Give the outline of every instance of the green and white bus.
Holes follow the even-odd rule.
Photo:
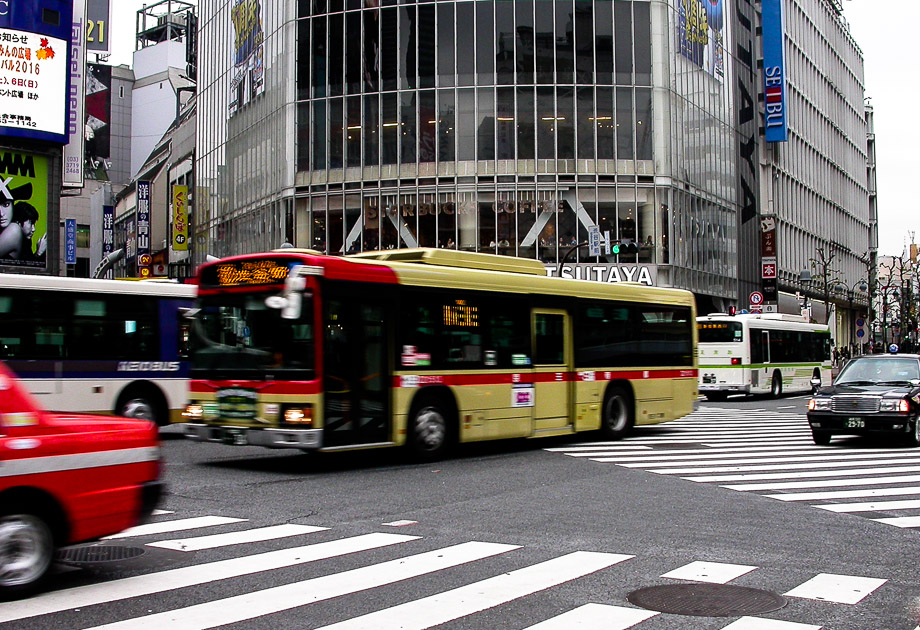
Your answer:
[[[829,383],[831,378],[831,336],[827,325],[809,323],[805,317],[788,314],[753,314],[729,315],[722,312],[697,317],[699,364],[699,391],[710,400],[725,400],[729,394],[769,394],[776,398],[784,392],[810,392],[814,386],[812,379],[818,379],[823,383]]]

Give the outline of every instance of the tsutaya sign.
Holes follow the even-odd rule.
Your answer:
[[[584,280],[605,283],[628,282],[636,282],[650,286],[657,286],[657,266],[651,265],[605,264],[584,263],[562,264],[561,275],[557,266],[546,266],[547,276]]]

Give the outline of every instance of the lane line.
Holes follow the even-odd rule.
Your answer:
[[[634,557],[627,555],[579,551],[438,594],[323,627],[318,630],[379,630],[383,628],[398,628],[402,630],[422,630],[482,611],[499,605],[573,580],[601,570]]]
[[[282,525],[271,526],[221,534],[180,539],[176,539],[147,543],[147,546],[187,552],[209,549],[232,545],[264,541],[324,531],[330,528],[295,524],[280,524]]]
[[[0,608],[0,622],[9,621],[141,596],[282,568],[417,540],[419,537],[396,534],[374,533],[349,538],[175,569],[40,594],[28,599],[4,603]]]
[[[92,630],[140,629],[199,630],[245,621],[321,601],[386,585],[509,552],[521,546],[479,542],[468,542],[452,546],[342,572],[182,608],[96,627]]]
[[[851,605],[859,602],[883,585],[888,580],[873,578],[832,574],[820,574],[786,593],[786,596]]]
[[[524,630],[596,630],[627,630],[644,621],[660,614],[659,612],[601,604],[589,603],[526,628]]]

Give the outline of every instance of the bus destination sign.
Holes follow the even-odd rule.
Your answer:
[[[467,304],[466,300],[456,300],[454,305],[443,305],[443,322],[445,326],[454,327],[478,327],[478,307]]]
[[[202,284],[206,286],[223,287],[267,285],[284,283],[294,262],[284,259],[263,259],[261,260],[241,260],[215,263],[217,264],[202,271]]]

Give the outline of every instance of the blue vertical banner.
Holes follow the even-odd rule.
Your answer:
[[[784,0],[762,0],[762,22],[765,138],[766,142],[786,142],[788,135],[786,105],[787,104],[785,62],[784,17]]]
[[[76,264],[76,240],[77,226],[76,219],[69,219],[65,219],[65,264],[72,265]]]

